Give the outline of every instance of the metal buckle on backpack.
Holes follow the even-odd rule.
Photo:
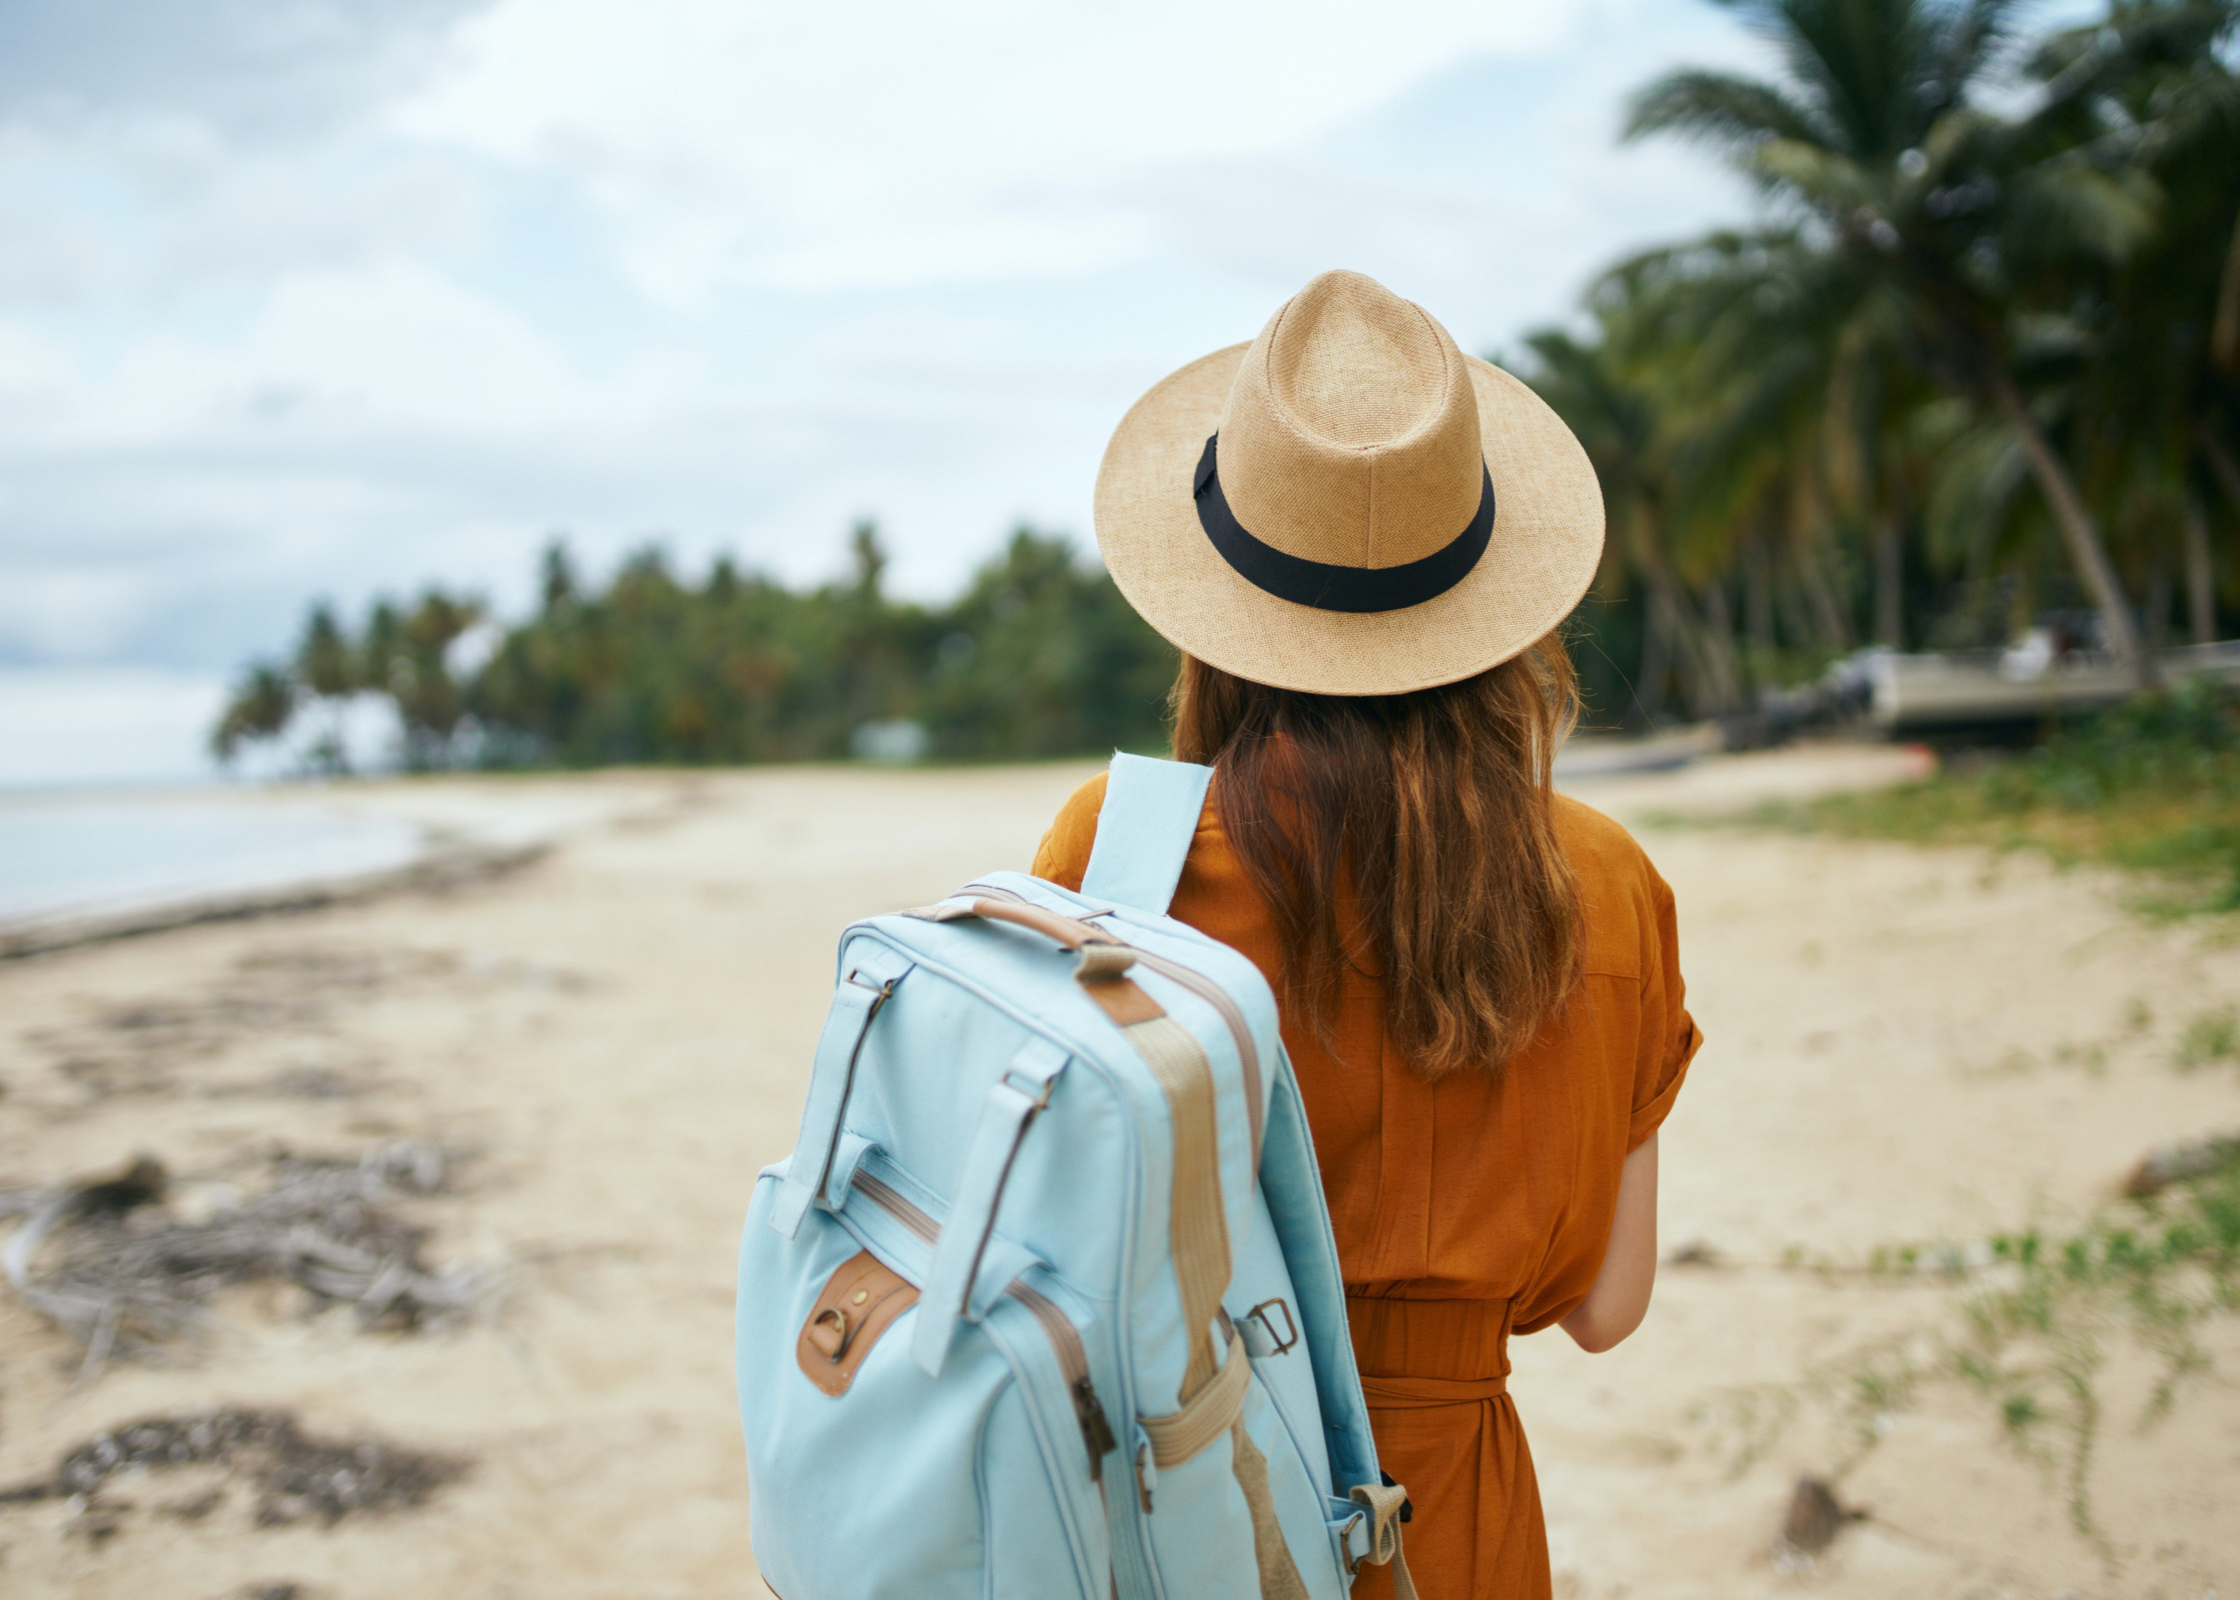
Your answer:
[[[1354,1536],[1356,1532],[1365,1528],[1366,1514],[1356,1510],[1338,1530],[1338,1534],[1345,1572],[1349,1578],[1357,1576],[1360,1558],[1367,1553],[1366,1542],[1362,1551],[1356,1553]]]
[[[1272,1347],[1264,1354],[1271,1356],[1284,1354],[1298,1343],[1299,1337],[1297,1326],[1287,1302],[1279,1296],[1255,1305],[1246,1314],[1246,1321],[1256,1321]],[[1278,1335],[1273,1321],[1268,1314],[1272,1308],[1281,1312],[1285,1331]],[[1252,1354],[1259,1355],[1263,1353],[1255,1350]]]

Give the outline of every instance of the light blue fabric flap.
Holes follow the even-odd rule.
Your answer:
[[[911,970],[911,960],[883,944],[860,945],[861,959],[841,981],[818,1044],[802,1125],[786,1180],[771,1210],[769,1227],[785,1238],[794,1238],[811,1203],[823,1195],[862,1045],[870,1025],[897,982]]]
[[[918,1310],[911,1355],[929,1375],[940,1375],[959,1315],[966,1310],[1017,1150],[1033,1118],[1046,1105],[1053,1081],[1067,1064],[1068,1056],[1049,1041],[1036,1036],[1019,1052],[1004,1075],[989,1089],[949,1215],[944,1224]]]
[[[1203,808],[1212,772],[1211,767],[1116,753],[1110,764],[1107,789],[1081,891],[1087,897],[1157,914],[1167,912]]]

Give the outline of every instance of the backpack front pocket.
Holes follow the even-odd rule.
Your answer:
[[[1054,1430],[1027,1388],[1063,1389],[1046,1346],[1034,1386],[1024,1385],[1014,1363],[1032,1348],[970,1326],[961,1331],[939,1378],[927,1375],[909,1356],[916,1289],[835,1216],[815,1210],[789,1242],[750,1217],[743,1244],[738,1334],[742,1409],[750,1466],[750,1505],[755,1558],[772,1587],[790,1600],[1104,1600],[1080,1578],[1080,1556],[1047,1466]],[[1024,1310],[1016,1333],[1042,1338]],[[1069,1437],[1069,1464],[1079,1466],[1079,1439]],[[757,1213],[771,1183],[757,1187]]]

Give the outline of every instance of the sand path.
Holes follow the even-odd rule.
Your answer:
[[[753,1172],[789,1147],[838,929],[852,916],[930,900],[981,869],[1023,863],[1080,766],[921,774],[816,770],[459,781],[476,805],[525,804],[568,819],[552,855],[500,882],[265,921],[212,925],[0,965],[0,1186],[89,1171],[147,1147],[182,1175],[181,1205],[206,1203],[211,1182],[249,1183],[270,1148],[347,1153],[406,1136],[465,1151],[460,1192],[413,1203],[438,1261],[516,1263],[500,1313],[462,1331],[422,1336],[359,1333],[343,1315],[305,1316],[298,1292],[239,1291],[221,1301],[215,1342],[169,1365],[121,1364],[79,1389],[70,1342],[0,1291],[0,1487],[44,1476],[72,1445],[135,1417],[229,1403],[291,1407],[314,1432],[379,1436],[472,1459],[469,1475],[417,1511],[260,1529],[243,1490],[194,1515],[193,1472],[116,1480],[95,1508],[0,1503],[0,1587],[10,1595],[222,1597],[289,1582],[316,1596],[708,1597],[755,1594],[728,1350],[733,1244]],[[1810,1408],[1738,1470],[1741,1444],[1789,1383],[1950,1314],[1946,1283],[1799,1270],[1784,1259],[1856,1264],[1881,1243],[1959,1241],[2096,1204],[2146,1146],[2240,1120],[2240,1077],[2169,1069],[2171,1038],[2187,1017],[2240,996],[2240,950],[2129,918],[2104,879],[2014,861],[1723,830],[1641,828],[1678,895],[1692,1003],[1711,1041],[1665,1135],[1666,1237],[1702,1241],[1718,1264],[1666,1270],[1648,1327],[1611,1356],[1587,1358],[1554,1335],[1520,1342],[1513,1385],[1536,1447],[1563,1596],[1735,1596],[1809,1588],[1840,1596],[2198,1595],[2239,1592],[2240,1340],[2228,1318],[2204,1337],[2219,1365],[2150,1433],[2128,1425],[2148,1375],[2118,1361],[2093,1481],[2106,1547],[2075,1535],[2049,1471],[2004,1447],[1989,1409],[1953,1401],[1894,1411],[1840,1489],[1871,1514],[1801,1576],[1766,1555],[1793,1476],[1835,1467],[1848,1447]],[[1889,774],[1889,752],[1795,752],[1581,785],[1622,819]],[[396,805],[425,807],[432,786],[400,785]]]

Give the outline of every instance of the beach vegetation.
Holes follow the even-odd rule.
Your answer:
[[[286,660],[252,665],[212,738],[222,759],[255,742],[279,743],[309,725],[299,763],[316,772],[345,770],[338,709],[364,695],[389,705],[400,737],[394,760],[406,768],[707,764],[843,759],[860,751],[898,748],[943,760],[1027,760],[1161,746],[1165,700],[1174,654],[1127,606],[1104,573],[1084,563],[1068,539],[1021,527],[951,603],[928,607],[887,593],[885,550],[872,524],[853,530],[847,574],[825,585],[797,589],[719,558],[698,578],[680,573],[658,545],[633,552],[603,585],[583,578],[564,543],[554,541],[541,558],[537,611],[509,625],[496,622],[480,599],[431,590],[409,604],[377,599],[352,630],[325,604],[312,607],[298,645]]]
[[[2163,676],[2161,648],[2223,638],[2240,606],[2240,0],[2115,0],[2089,21],[2032,31],[2017,0],[1716,0],[1769,48],[1760,75],[1682,68],[1642,87],[1625,108],[1625,138],[1684,143],[1741,177],[1755,199],[1749,216],[1610,265],[1586,286],[1577,312],[1497,356],[1568,422],[1600,475],[1608,537],[1599,575],[1566,627],[1592,726],[1646,728],[1682,719],[1770,724],[1859,688],[1834,669],[1866,645],[1909,651],[1993,650],[2036,636],[2050,655],[2103,651],[2141,691]],[[250,667],[213,738],[221,755],[273,738],[306,703],[334,704],[337,682],[394,702],[406,765],[830,759],[848,754],[860,729],[918,725],[934,759],[1010,759],[1160,743],[1156,689],[1172,658],[1060,536],[1023,528],[947,603],[919,605],[887,597],[875,533],[863,528],[848,576],[800,589],[724,562],[690,577],[648,549],[600,588],[552,553],[535,616],[509,623],[487,663],[453,659],[487,619],[441,591],[378,612],[354,633],[318,612],[292,662]],[[2240,834],[2183,808],[2119,846],[2141,862],[2160,851],[2173,871],[2240,850]]]
[[[2187,1384],[2208,1380],[2214,1366],[2199,1337],[2206,1322],[2240,1312],[2240,1140],[2214,1139],[2161,1152],[2142,1163],[2124,1195],[2065,1227],[2044,1221],[1962,1245],[1892,1244],[1876,1248],[1858,1270],[1867,1277],[1919,1282],[1924,1272],[1951,1287],[1944,1315],[1927,1328],[1827,1358],[1797,1383],[1753,1386],[1714,1397],[1698,1411],[1698,1421],[1727,1438],[1730,1469],[1739,1472],[1762,1458],[1789,1428],[1811,1419],[1834,1426],[1832,1481],[1841,1482],[1892,1434],[1901,1417],[1951,1396],[1974,1397],[2007,1445],[2042,1466],[2063,1498],[2072,1528],[2090,1541],[2105,1543],[2094,1517],[2092,1471],[2095,1449],[2112,1420],[2149,1430],[2167,1417]],[[2110,1369],[2143,1360],[2149,1379],[2136,1411],[2112,1405]]]
[[[2231,0],[2119,0],[2090,23],[2031,34],[2010,0],[1720,0],[1770,47],[1773,71],[1757,76],[1683,68],[1642,88],[1629,103],[1626,137],[1689,143],[1742,176],[1759,199],[1752,221],[1642,252],[1593,281],[1579,317],[1527,337],[1506,359],[1569,423],[1601,473],[1610,531],[1602,573],[1572,625],[1582,679],[1597,721],[1617,725],[1750,714],[1863,643],[1919,651],[1997,647],[2049,622],[2060,648],[2103,648],[2141,689],[2157,680],[2156,647],[2220,637],[2240,591],[2240,84],[2232,51],[2240,10]]]
[[[2188,1021],[2181,1033],[2174,1052],[2174,1064],[2182,1071],[2194,1071],[2205,1067],[2240,1062],[2240,1006],[2228,1005],[2198,1014]]]
[[[2240,690],[2198,677],[2137,697],[2113,710],[2053,726],[2042,743],[2023,751],[1978,752],[1928,778],[1888,788],[1761,806],[1747,815],[1756,824],[1925,844],[1967,844],[2038,851],[2063,864],[2094,861],[2140,874],[2136,906],[2156,918],[2240,911]]]

